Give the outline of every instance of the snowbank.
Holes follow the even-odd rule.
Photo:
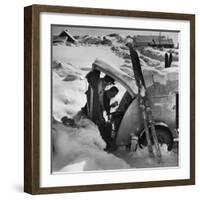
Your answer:
[[[126,162],[120,159],[115,156],[104,151],[106,145],[100,135],[99,131],[97,127],[94,123],[87,119],[81,119],[78,123],[78,127],[76,128],[68,127],[64,125],[59,122],[54,122],[52,127],[53,131],[53,146],[54,150],[53,157],[53,162],[52,166],[53,168],[53,172],[63,172],[84,171],[114,169],[126,169],[130,167]]]
[[[59,120],[64,116],[73,117],[80,109],[80,108],[84,106],[86,101],[86,97],[84,93],[86,90],[86,84],[85,80],[64,81],[54,72],[53,73],[53,102],[52,100],[53,106],[53,115],[55,119]]]
[[[174,84],[175,82],[177,85],[176,91],[177,90],[178,92],[178,87],[179,69],[177,68],[163,68],[160,70],[153,68],[146,67],[142,67],[144,77],[147,88],[152,86],[154,85],[155,87],[156,83],[158,83],[167,89],[166,85],[168,84],[169,86]]]
[[[173,61],[178,61],[178,51],[173,49],[162,49],[162,50],[150,47],[144,47],[146,48],[141,48],[140,51],[141,54],[145,56],[153,59],[158,60],[162,62],[165,60],[165,53],[167,52],[169,52],[167,53],[172,52],[173,56]]]
[[[57,73],[60,77],[65,79],[66,77],[70,75],[75,77],[74,81],[76,79],[81,79],[83,75],[81,70],[79,69],[75,66],[70,63],[59,61],[59,59],[55,60],[54,59],[52,66],[53,71]]]
[[[56,60],[62,63],[69,63],[79,69],[86,68],[90,68],[91,70],[92,64],[96,58],[103,60],[109,64],[116,65],[114,66],[119,66],[124,63],[124,62],[122,58],[120,58],[110,51],[110,47],[102,46],[98,47],[94,46],[71,47],[65,46],[58,45],[60,46],[54,46],[53,49],[53,60]],[[82,73],[86,75],[86,71],[83,70]]]
[[[160,148],[162,157],[160,163],[158,163],[156,159],[152,158],[149,157],[148,149],[145,147],[144,149],[138,148],[136,152],[126,153],[128,152],[123,151],[119,151],[115,154],[118,156],[124,159],[131,167],[132,168],[144,168],[161,167],[165,167],[178,166],[178,156],[176,151],[168,151],[167,149],[167,145],[163,144]]]

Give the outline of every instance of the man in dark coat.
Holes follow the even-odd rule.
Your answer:
[[[115,97],[119,91],[117,87],[114,86],[112,87],[108,90],[105,91],[103,97],[103,108],[104,106],[103,110],[107,112],[106,113],[109,119],[110,115],[110,110],[112,107],[116,107],[118,104],[118,102],[117,101],[111,104],[110,103],[111,99]]]
[[[106,112],[108,119],[108,121],[100,125],[99,126],[99,127],[101,134],[102,137],[105,141],[107,145],[106,148],[107,151],[113,151],[115,148],[115,144],[113,138],[111,137],[112,131],[112,125],[109,120],[110,118],[110,109],[117,106],[118,104],[118,102],[117,101],[111,104],[110,103],[111,99],[115,97],[119,91],[117,87],[113,86],[108,90],[105,91],[103,97],[103,111],[107,111]]]

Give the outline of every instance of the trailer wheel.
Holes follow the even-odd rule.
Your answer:
[[[167,147],[168,151],[171,151],[173,147],[173,135],[169,128],[165,126],[161,125],[155,125],[156,132],[159,144],[166,144],[168,148]],[[142,146],[147,146],[147,142],[146,137],[145,130],[140,134],[138,142],[141,149],[142,148],[144,147]],[[151,141],[153,145],[153,139],[151,136]],[[151,131],[149,128],[149,132],[151,133]]]

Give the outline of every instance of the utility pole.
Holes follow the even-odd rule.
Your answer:
[[[161,47],[161,32],[159,32],[159,47]]]

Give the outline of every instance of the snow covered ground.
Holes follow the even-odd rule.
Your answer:
[[[135,153],[131,153],[124,150],[119,150],[113,154],[103,151],[106,145],[100,134],[96,125],[88,119],[79,119],[76,122],[76,127],[65,126],[60,121],[63,116],[73,118],[81,108],[85,105],[86,101],[85,91],[87,90],[87,83],[85,76],[91,68],[93,63],[96,58],[102,59],[107,63],[115,66],[127,73],[133,76],[130,59],[127,48],[123,44],[123,40],[119,38],[115,41],[112,37],[112,45],[91,44],[93,40],[89,40],[91,45],[81,45],[67,46],[63,44],[59,44],[53,47],[52,57],[53,95],[53,118],[55,119],[52,125],[53,145],[52,166],[53,172],[71,172],[78,171],[119,169],[176,166],[178,165],[178,155],[176,151],[168,152],[166,146],[161,146],[162,154],[162,162],[158,164],[154,159],[149,158],[148,153],[146,148],[140,149]],[[164,53],[169,50],[160,50],[147,47],[142,49],[138,49],[138,52],[144,75],[148,87],[157,81],[163,84],[169,84],[174,81],[178,84],[178,50],[174,50],[174,60],[171,68],[164,69]],[[117,101],[121,98],[125,90],[119,83],[117,86],[120,91],[116,97]]]
[[[126,169],[130,167],[126,162],[119,158],[115,156],[104,151],[106,145],[104,141],[101,137],[99,131],[97,127],[94,123],[87,119],[82,119],[77,122],[78,126],[77,128],[73,128],[65,126],[61,123],[57,122],[53,124],[53,134],[54,148],[55,150],[53,156],[53,171],[62,172],[84,171],[93,170],[119,169]]]

